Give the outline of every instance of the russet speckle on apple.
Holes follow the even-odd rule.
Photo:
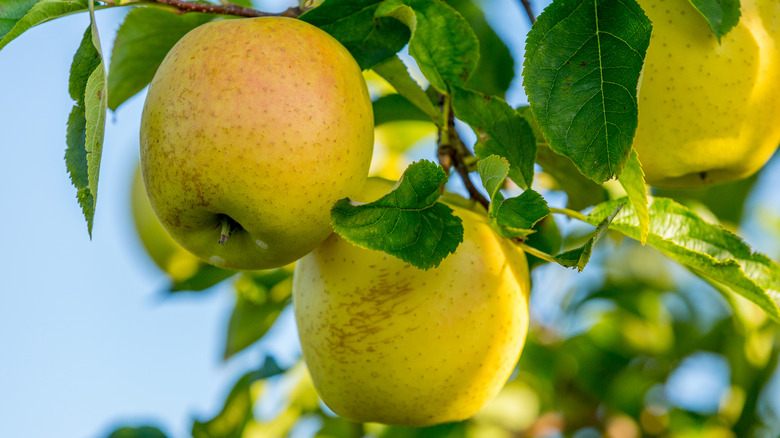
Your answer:
[[[331,232],[329,210],[336,200],[358,194],[365,181],[371,160],[373,144],[373,116],[370,98],[359,66],[344,47],[324,31],[299,20],[277,17],[216,20],[192,30],[175,45],[161,64],[149,88],[141,123],[141,160],[145,187],[156,215],[177,243],[207,262],[229,269],[262,269],[282,266],[298,259],[319,245]]]

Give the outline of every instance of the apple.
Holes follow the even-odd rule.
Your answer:
[[[334,233],[322,245],[296,263],[293,284],[293,304],[303,355],[317,390],[326,405],[339,415],[354,421],[413,426],[423,426],[467,419],[496,395],[509,377],[523,347],[528,325],[529,273],[525,253],[511,242],[498,236],[491,228],[485,213],[450,205],[464,225],[464,242],[435,269],[421,270],[385,253],[356,247]],[[394,183],[371,177],[358,201],[369,202],[389,192]]]
[[[174,241],[160,223],[155,216],[145,191],[139,165],[137,166],[133,178],[131,192],[131,207],[134,225],[143,246],[155,264],[175,281],[185,280],[193,276],[202,265],[202,261],[184,249]]]
[[[697,187],[744,178],[754,173],[764,165],[780,143],[780,21],[780,3],[776,0],[741,0],[741,17],[739,23],[719,42],[700,13],[696,11],[688,0],[638,0],[653,24],[653,32],[647,52],[639,96],[639,119],[634,145],[644,169],[647,182],[652,185],[677,188]]]
[[[345,48],[325,32],[300,20],[277,17],[240,19],[226,19],[204,24],[185,35],[168,53],[151,82],[142,115],[140,149],[143,178],[152,207],[163,226],[180,245],[210,264],[229,269],[262,269],[280,267],[298,259],[316,247],[330,234],[329,209],[338,199],[358,194],[365,182],[371,161],[373,142],[373,116],[371,102],[360,68]]]

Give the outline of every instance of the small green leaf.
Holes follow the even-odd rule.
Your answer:
[[[6,36],[24,15],[26,15],[30,10],[39,0],[3,0],[0,4],[0,39]]]
[[[107,437],[109,438],[167,438],[166,434],[162,432],[159,428],[151,426],[142,426],[138,427],[122,427],[118,428]]]
[[[703,278],[718,282],[755,303],[767,312],[775,320],[780,321],[780,265],[763,254],[756,253],[738,237],[718,226],[706,222],[689,209],[667,198],[653,198],[650,204],[650,231],[646,242],[673,259],[681,263]],[[640,238],[640,229],[637,217],[632,208],[625,208],[612,222],[611,228],[637,240]],[[589,216],[589,222],[594,223],[602,220],[623,199],[604,203],[596,206]]]
[[[387,81],[402,96],[430,117],[438,126],[442,126],[442,114],[431,101],[427,94],[422,89],[419,85],[410,75],[407,68],[397,56],[393,56],[388,59],[374,66],[373,70]]]
[[[487,96],[475,91],[455,88],[453,95],[453,109],[456,117],[470,125],[477,135],[477,142],[474,148],[476,155],[481,159],[495,154],[507,159],[509,164],[509,177],[522,188],[527,189],[531,186],[534,173],[534,162],[536,155],[536,139],[530,126],[524,117],[506,103],[503,99],[493,96]]]
[[[514,60],[508,48],[500,38],[490,26],[480,8],[471,0],[447,0],[448,4],[457,10],[467,21],[479,40],[479,61],[477,67],[465,85],[466,87],[488,95],[498,96],[503,98],[506,92],[515,76],[514,67]]]
[[[391,426],[382,429],[377,438],[466,438],[470,436],[467,432],[467,422],[459,422],[457,423],[446,423],[433,426],[421,427]]]
[[[193,13],[177,14],[165,9],[150,7],[141,7],[130,10],[118,31],[112,50],[108,81],[109,98],[108,107],[115,111],[121,104],[140,91],[151,82],[157,69],[168,52],[182,36],[191,30],[212,20],[214,15]]]
[[[557,255],[553,258],[561,265],[567,267],[574,267],[581,272],[585,267],[589,261],[592,251],[594,245],[608,230],[611,223],[620,211],[624,204],[620,203],[614,205],[611,213],[595,224],[596,228],[591,238],[582,246]]]
[[[537,153],[535,160],[549,176],[555,180],[554,190],[559,190],[567,193],[567,207],[578,211],[590,206],[595,205],[608,199],[607,192],[601,185],[595,183],[580,173],[569,158],[558,154],[550,149],[533,115],[529,106],[521,106],[516,109],[526,120],[531,127],[536,139]]]
[[[394,93],[380,97],[373,102],[374,125],[379,126],[385,123],[397,121],[417,121],[430,122],[431,118],[402,95]]]
[[[244,7],[251,8],[254,6],[252,2],[252,0],[230,0],[229,4],[230,3],[240,6]]]
[[[509,172],[510,166],[505,158],[495,155],[491,155],[477,163],[477,168],[485,188],[491,198],[489,213],[492,228],[500,235],[507,238],[525,237],[533,233],[532,227],[539,221],[551,213],[547,204],[540,194],[530,189],[525,190],[522,194],[514,198],[506,199],[500,191]]]
[[[358,205],[344,198],[335,204],[331,212],[331,218],[334,230],[348,241],[356,245],[375,250],[383,251],[421,269],[427,269],[438,266],[443,259],[455,250],[463,238],[463,228],[460,217],[454,216],[451,208],[437,201],[440,194],[440,187],[446,182],[447,177],[442,168],[429,161],[422,160],[409,166],[394,189],[389,193],[375,202]]]
[[[69,81],[69,93],[71,98],[76,101],[79,106],[84,106],[84,100],[87,83],[90,76],[100,64],[101,58],[92,40],[92,28],[88,27],[75,54],[70,68]]]
[[[718,217],[720,221],[736,225],[742,220],[743,212],[750,193],[759,177],[760,173],[756,173],[752,176],[744,179],[714,186],[696,189],[671,189],[653,188],[654,196],[672,198],[677,202],[690,207],[699,204],[703,205]]]
[[[383,0],[327,0],[317,7],[303,14],[300,19],[323,29],[343,44],[351,53],[362,69],[367,69],[392,56],[399,51],[408,43],[410,35],[409,29],[397,20],[390,18],[375,17],[375,12]]]
[[[626,192],[637,215],[640,227],[640,241],[643,246],[646,242],[647,236],[649,232],[649,215],[647,189],[645,183],[644,174],[637,153],[632,149],[630,157],[624,170],[618,179],[620,183]]]
[[[378,17],[393,17],[405,24],[410,30],[412,35],[409,45],[409,53],[417,62],[423,74],[438,91],[445,94],[450,94],[450,85],[462,86],[466,83],[478,64],[479,56],[479,41],[466,20],[454,9],[441,1],[417,0],[385,0],[374,13]]]
[[[97,187],[103,136],[105,125],[106,99],[105,74],[99,48],[99,41],[96,35],[96,27],[93,22],[87,29],[74,57],[70,70],[69,91],[72,97],[77,101],[69,116],[66,139],[67,147],[65,155],[66,166],[72,182],[77,189],[77,199],[86,219],[90,236],[92,229],[97,197]]]
[[[274,323],[281,312],[291,301],[291,293],[292,287],[291,280],[292,272],[285,269],[244,273],[236,284],[237,300],[228,325],[224,355],[225,360],[248,347],[263,337]]]
[[[199,292],[210,288],[236,274],[236,271],[227,270],[205,263],[199,263],[198,267],[195,273],[188,278],[174,280],[170,285],[166,293],[173,294],[185,292]]]
[[[118,428],[111,433],[107,438],[167,438],[166,434],[162,432],[159,428],[151,426],[142,426],[138,427],[122,427]]]
[[[628,159],[638,121],[637,87],[650,37],[652,26],[635,0],[573,0],[554,2],[541,14],[529,33],[526,42],[526,59],[524,65],[524,85],[531,107],[545,137],[554,151],[570,158],[580,172],[597,183],[601,183],[620,174]]]
[[[105,71],[101,62],[88,79],[85,94],[85,115],[86,119],[85,144],[88,173],[89,187],[93,202],[93,215],[96,204],[99,174],[105,126],[107,103],[107,91],[105,79]],[[91,237],[91,218],[89,218],[89,232]]]
[[[720,43],[722,37],[728,33],[732,28],[738,24],[741,15],[740,4],[740,0],[689,0],[694,7],[703,17],[707,22]]]
[[[555,254],[560,251],[563,241],[560,231],[553,216],[549,215],[537,223],[534,227],[534,233],[530,234],[525,240],[525,244],[542,252],[548,254]],[[547,260],[538,258],[527,252],[528,263],[531,268],[547,262]]]
[[[516,229],[531,229],[538,222],[550,214],[550,211],[546,201],[539,193],[531,189],[527,189],[519,196],[507,199],[502,204],[497,219],[500,226]]]
[[[85,146],[86,126],[86,117],[82,106],[76,105],[72,109],[67,122],[66,150],[65,155],[66,168],[69,174],[72,183],[77,190],[77,200],[87,221],[88,229],[92,229],[94,214],[94,197],[89,188],[87,154]]]
[[[88,0],[41,0],[33,5],[21,18],[15,18],[29,6],[29,2],[14,0],[7,8],[5,2],[0,7],[0,18],[4,19],[0,24],[0,30],[4,30],[0,35],[0,50],[14,39],[32,27],[50,20],[74,13],[88,10]],[[6,30],[8,26],[13,23],[13,25],[10,29]]]
[[[195,421],[191,431],[193,438],[241,438],[246,425],[253,418],[253,398],[251,392],[251,385],[258,381],[280,374],[284,372],[278,365],[272,357],[266,357],[264,364],[260,369],[250,372],[241,377],[234,386],[228,396],[220,413],[207,422]]]

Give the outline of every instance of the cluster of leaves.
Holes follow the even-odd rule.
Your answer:
[[[597,226],[592,239],[582,247],[557,255],[533,254],[581,270],[587,264],[594,241],[609,227],[656,247],[702,276],[722,283],[760,305],[779,320],[780,267],[768,258],[754,254],[734,236],[701,220],[696,214],[672,202],[648,199],[640,163],[631,146],[637,123],[637,85],[653,27],[636,1],[587,0],[551,3],[528,34],[523,82],[531,106],[514,109],[501,98],[511,80],[506,67],[490,60],[494,51],[507,57],[508,51],[487,25],[480,11],[468,1],[434,2],[419,0],[328,0],[299,17],[325,30],[345,44],[363,69],[373,69],[399,93],[376,103],[378,117],[423,119],[434,123],[440,131],[439,153],[452,157],[465,183],[472,186],[468,173],[477,169],[490,199],[489,215],[496,231],[504,237],[525,240],[534,230],[534,225],[553,212],[542,196],[532,190],[535,163],[554,176],[579,208],[601,200],[598,185],[616,176],[629,198],[623,201],[599,204],[585,220]],[[95,207],[106,110],[115,109],[150,82],[167,51],[188,31],[216,17],[212,14],[198,13],[175,14],[161,7],[133,7],[117,33],[107,78],[94,19],[95,1],[55,0],[51,1],[13,0],[1,10],[0,48],[33,26],[67,14],[88,10],[92,21],[73,60],[69,89],[76,103],[68,119],[66,161],[91,233]],[[395,191],[377,202],[358,206],[342,201],[333,210],[334,229],[353,243],[387,252],[423,269],[434,267],[456,249],[463,236],[459,219],[437,198],[452,164],[445,163],[444,171],[422,161],[409,167]],[[695,3],[719,38],[739,20],[739,4],[700,0]],[[478,136],[473,149],[478,164],[463,164],[470,154],[451,122],[455,118],[467,123]],[[396,55],[407,43],[410,54],[431,87],[423,91]],[[520,196],[506,199],[501,191],[508,179],[525,191]],[[620,204],[628,204],[616,224],[610,221]]]
[[[453,167],[473,194],[486,197],[486,209],[495,232],[522,245],[533,256],[532,263],[550,262],[582,270],[589,262],[597,240],[612,230],[651,246],[729,294],[734,291],[761,307],[772,319],[780,320],[780,265],[765,256],[753,252],[742,240],[719,226],[707,222],[673,192],[668,198],[648,197],[640,162],[631,145],[637,122],[637,86],[653,26],[634,0],[590,0],[556,1],[538,18],[527,38],[523,83],[530,105],[513,109],[503,98],[514,76],[510,52],[488,25],[479,8],[469,0],[327,0],[298,17],[325,30],[345,45],[363,69],[374,71],[397,91],[373,101],[376,125],[401,120],[425,121],[438,128],[440,165],[424,160],[410,165],[393,191],[373,203],[358,205],[342,199],[332,211],[334,229],[353,243],[390,253],[422,269],[433,268],[458,247],[463,231],[459,219],[439,197]],[[117,34],[107,75],[95,21],[95,10],[127,4],[81,0],[4,0],[0,8],[0,49],[31,27],[71,13],[88,12],[92,21],[73,59],[68,90],[76,103],[68,119],[66,163],[91,233],[95,207],[106,110],[114,110],[147,86],[169,49],[188,31],[211,20],[231,18],[208,13],[178,13],[173,7],[150,2],[131,8]],[[226,360],[264,336],[290,299],[290,271],[284,269],[260,273],[242,273],[236,283],[237,303],[228,328],[225,355]],[[241,378],[229,396],[224,411],[211,421],[195,423],[193,436],[241,436],[253,420],[251,386],[283,371],[272,361]],[[739,20],[739,3],[711,0],[691,0],[719,39]],[[595,227],[582,240],[563,248],[552,214],[563,213]],[[537,164],[568,197],[568,209],[552,208],[540,193],[532,189]],[[174,282],[172,290],[203,290],[235,274],[204,266],[190,278]],[[598,400],[611,400],[604,387],[592,388],[570,376],[550,376],[548,383],[557,389],[583,384],[580,392]],[[584,346],[575,335],[552,343],[532,337],[527,354],[551,355],[573,343]],[[323,434],[351,426],[324,414],[317,405],[306,402],[297,407],[298,415],[315,414],[323,423]],[[599,367],[607,367],[610,357],[617,373],[637,367],[614,344]],[[398,54],[405,46],[429,85],[426,90],[413,79]],[[457,119],[469,126],[478,138],[472,148],[464,145],[453,121]],[[601,184],[616,177],[628,197],[611,200]],[[426,436],[460,436],[470,423],[428,430]],[[642,409],[616,403],[614,409],[640,418]],[[411,432],[390,427],[379,436],[416,436]],[[528,374],[544,375],[544,360],[523,362],[538,367]],[[662,383],[675,363],[671,358],[665,372],[651,377]],[[703,341],[705,335],[685,342],[689,352]],[[159,436],[145,428],[140,435],[117,431],[118,436]],[[483,188],[474,188],[469,173],[477,172]],[[593,426],[600,416],[584,405]],[[516,186],[522,193],[509,197],[508,186]],[[588,349],[578,361],[592,359],[595,353]],[[625,300],[625,296],[616,293],[608,299]],[[620,303],[619,309],[630,308],[631,303]],[[577,211],[592,207],[587,215]],[[616,290],[632,290],[622,284]]]

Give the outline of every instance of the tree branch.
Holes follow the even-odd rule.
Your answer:
[[[465,160],[473,155],[466,147],[455,128],[454,121],[454,115],[451,109],[451,101],[448,95],[441,100],[444,117],[445,116],[446,124],[439,129],[439,138],[437,154],[440,163],[449,176],[450,167],[454,167],[464,184],[470,196],[470,198],[480,203],[485,209],[489,209],[489,202],[479,191],[474,185],[469,176],[470,170]]]
[[[536,20],[531,6],[530,0],[519,0],[525,11],[528,17],[531,24],[532,26]]]
[[[268,13],[232,4],[223,4],[217,5],[211,4],[190,2],[182,0],[146,0],[150,2],[172,6],[183,12],[195,12],[246,17],[260,17],[277,16],[295,18],[299,17],[305,10],[299,7],[291,7],[280,13]]]

